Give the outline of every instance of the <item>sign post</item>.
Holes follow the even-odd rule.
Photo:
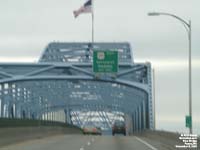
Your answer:
[[[186,119],[186,127],[190,128],[191,126],[192,119],[191,116],[186,116],[185,121]]]
[[[102,73],[111,73],[116,74],[118,71],[118,51],[104,50],[105,51],[101,50],[94,50],[93,53],[93,72],[97,74]]]

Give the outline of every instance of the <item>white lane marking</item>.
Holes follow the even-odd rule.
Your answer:
[[[86,144],[89,146],[91,145],[90,141]]]
[[[153,150],[158,150],[158,149],[154,147],[145,141],[141,139],[138,137],[134,136],[137,140],[144,144]]]
[[[81,147],[80,150],[84,150],[84,147]]]

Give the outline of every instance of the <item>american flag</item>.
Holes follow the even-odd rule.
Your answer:
[[[89,0],[85,3],[83,4],[85,5],[81,6],[78,10],[73,11],[74,16],[75,18],[79,16],[80,14],[85,13],[92,13],[92,0]]]

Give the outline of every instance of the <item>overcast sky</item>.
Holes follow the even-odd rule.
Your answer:
[[[178,0],[153,0],[149,1],[145,0],[128,0],[124,1],[116,0],[95,0],[94,4],[95,16],[95,41],[113,42],[114,41],[127,41],[131,43],[134,55],[134,61],[141,62],[150,61],[155,69],[156,75],[156,104],[157,126],[160,129],[179,131],[188,131],[185,127],[185,116],[188,112],[188,70],[187,66],[188,60],[188,40],[186,31],[182,23],[175,19],[167,16],[151,17],[147,16],[148,11],[156,11],[172,13],[177,15],[186,20],[192,19],[192,48],[193,82],[193,100],[194,130],[200,129],[200,48],[200,21],[199,17],[200,13],[200,4],[199,0],[192,0],[188,1]],[[56,41],[91,41],[91,15],[87,14],[74,19],[72,12],[83,4],[86,0],[19,0],[15,1],[11,0],[0,0],[0,62],[36,62],[45,47],[49,42]]]

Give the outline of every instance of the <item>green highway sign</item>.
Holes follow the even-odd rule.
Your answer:
[[[118,71],[118,51],[105,50],[101,51],[103,50],[94,50],[93,53],[93,72],[96,73],[117,73]]]
[[[186,116],[185,120],[186,122],[186,127],[191,128],[192,124],[192,120],[191,116]]]

